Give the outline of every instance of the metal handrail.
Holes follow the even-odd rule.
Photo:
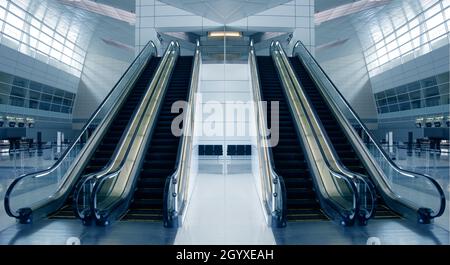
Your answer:
[[[186,111],[184,112],[183,127],[183,136],[180,141],[174,173],[170,176],[168,176],[164,190],[163,211],[164,225],[169,227],[175,225],[173,222],[181,213],[187,199],[189,186],[190,173],[189,171],[191,163],[193,145],[194,125],[194,120],[196,104],[197,100],[196,99],[199,87],[201,56],[200,40],[196,40],[196,47],[191,75],[190,85]]]
[[[336,202],[329,205],[336,210],[344,219],[345,224],[352,224],[355,217],[359,214],[360,206],[360,199],[353,173],[346,170],[339,164],[332,149],[328,148],[330,143],[320,123],[317,122],[317,115],[311,107],[310,104],[306,98],[302,89],[282,47],[278,40],[271,43],[271,52],[273,52],[276,48],[279,55],[280,53],[281,59],[295,89],[294,89],[299,99],[301,108],[306,115],[306,118],[310,127],[316,129],[311,129],[315,141],[319,146],[323,146],[319,150],[324,160],[325,165],[330,174],[335,178],[343,180],[350,189],[353,198],[352,201],[353,208],[350,214],[344,213],[338,209]],[[330,155],[325,154],[323,144],[328,145],[324,147],[329,149]],[[318,132],[322,135],[325,140],[324,144],[319,139]],[[329,194],[324,198],[331,198]],[[323,190],[328,194],[327,188]],[[338,183],[333,185],[339,187]],[[333,165],[330,164],[330,159],[333,163]],[[374,208],[374,205],[372,205],[372,212]],[[340,192],[339,188],[335,189]],[[311,110],[309,113],[307,109]]]
[[[153,46],[153,50],[148,57],[157,56],[157,50],[155,44],[150,40],[128,67],[127,69],[104,99],[84,126],[76,139],[64,152],[58,160],[52,166],[47,169],[42,170],[35,172],[26,174],[19,177],[14,180],[10,185],[7,190],[5,194],[4,203],[5,210],[7,214],[11,217],[20,218],[20,215],[16,215],[11,211],[10,200],[10,196],[15,187],[22,179],[30,177],[37,178],[44,176],[56,170],[80,141],[90,127],[94,122],[101,111],[106,105],[117,88],[125,77],[131,70],[133,66],[141,57],[150,46]],[[121,92],[118,97],[120,98],[130,90],[130,86],[134,81],[135,78],[131,78],[126,84]],[[103,119],[104,120],[109,116],[114,109],[112,106],[105,115]],[[145,64],[137,71],[140,73]],[[88,145],[87,143],[83,149],[85,149]],[[134,75],[137,75],[135,70]],[[102,126],[98,126],[99,129]]]
[[[173,69],[168,69],[168,60],[172,53],[176,52],[178,56],[180,48],[178,42],[174,41],[171,41],[166,50],[154,78],[151,83],[148,91],[145,96],[149,100],[143,100],[138,108],[144,114],[134,118],[132,123],[129,125],[136,124],[134,132],[127,132],[132,134],[127,144],[123,142],[120,148],[126,148],[126,152],[122,157],[118,166],[114,167],[114,165],[117,161],[117,156],[111,163],[109,170],[100,172],[96,177],[93,187],[92,193],[90,197],[90,203],[91,215],[98,221],[102,221],[103,216],[100,215],[101,212],[98,208],[98,194],[101,190],[106,180],[117,177],[122,171],[124,169],[127,158],[132,149],[133,143],[139,132],[138,128],[140,127],[143,120],[146,117],[144,113],[147,112],[151,102],[160,102],[158,98],[154,99],[157,90],[156,86],[160,86],[159,90],[165,88],[164,82],[161,81],[161,78],[168,77],[163,74],[164,71],[170,71]],[[116,204],[120,203],[119,199]],[[111,210],[108,214],[109,214],[113,211]]]
[[[374,216],[376,205],[375,206],[376,198],[376,194],[374,186],[371,182],[367,180],[367,177],[359,173],[350,171],[343,165],[341,160],[336,158],[339,157],[330,140],[322,123],[318,121],[318,115],[315,109],[311,105],[311,104],[305,95],[302,86],[298,80],[298,78],[289,61],[279,41],[276,41],[272,44],[277,47],[286,66],[286,68],[293,81],[293,84],[296,88],[298,93],[303,95],[305,99],[303,102],[305,106],[304,110],[309,109],[312,115],[307,117],[311,125],[318,127],[312,132],[317,142],[320,142],[318,133],[324,138],[324,142],[327,146],[327,149],[330,153],[330,159],[325,161],[330,170],[335,174],[343,175],[354,183],[358,188],[360,183],[369,193],[371,202],[368,209],[366,209],[365,218],[368,219]],[[320,150],[324,157],[328,157],[321,148]],[[333,165],[330,164],[329,160],[333,161]],[[313,120],[311,116],[317,117]],[[359,208],[356,212],[361,212]],[[361,201],[360,197],[357,201]]]
[[[120,172],[122,169],[125,162],[124,158],[129,154],[131,146],[129,136],[131,134],[133,139],[139,130],[130,131],[130,128],[135,127],[140,123],[143,117],[141,110],[146,102],[145,98],[150,98],[154,90],[154,86],[156,85],[161,73],[165,66],[168,57],[166,54],[161,61],[153,77],[154,81],[149,85],[150,88],[146,90],[146,92],[142,98],[139,106],[134,112],[133,119],[128,124],[124,131],[125,132],[120,139],[118,144],[112,157],[106,166],[102,170],[83,176],[83,184],[79,185],[76,190],[74,197],[73,195],[74,212],[76,216],[83,220],[85,209],[80,209],[78,202],[80,197],[79,197],[87,182],[91,182],[94,186],[98,179],[102,179],[105,176],[109,176],[115,172]],[[118,160],[122,160],[118,166],[117,162]],[[168,48],[175,44],[176,43],[171,43]],[[140,112],[140,116],[136,114]],[[127,150],[124,153],[123,150]]]
[[[309,56],[318,67],[323,75],[324,75],[334,90],[339,96],[342,101],[352,116],[374,145],[377,149],[382,155],[385,161],[397,172],[401,174],[412,178],[416,178],[420,177],[425,178],[431,182],[435,187],[439,194],[440,198],[440,207],[438,211],[435,215],[430,215],[431,218],[439,217],[444,213],[446,204],[445,194],[442,188],[437,181],[433,178],[425,174],[414,172],[398,167],[386,153],[385,151],[373,137],[368,129],[345,98],[337,88],[331,79],[301,41],[298,41],[295,45],[293,49],[293,55],[300,56],[298,52],[296,54],[296,50],[299,45],[306,51]],[[342,117],[346,117],[345,116],[340,108],[337,109]],[[322,90],[326,92],[326,89],[322,89]]]
[[[251,80],[254,100],[255,116],[255,120],[257,124],[258,131],[261,133],[257,135],[257,145],[260,176],[263,178],[261,184],[263,185],[264,199],[265,206],[278,221],[280,226],[284,226],[287,209],[284,182],[274,169],[274,162],[272,152],[270,148],[271,144],[268,144],[266,132],[267,128],[264,108],[262,104],[261,90],[256,57],[253,40],[250,41],[249,61],[251,76]],[[282,197],[277,195],[281,192]]]

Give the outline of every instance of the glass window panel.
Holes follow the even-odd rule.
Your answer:
[[[406,54],[410,52],[410,50],[411,52],[413,48],[410,42],[409,42],[407,43],[406,43],[400,47],[400,53],[402,54]]]
[[[40,29],[42,22],[35,18],[31,18],[31,25],[38,29]]]
[[[64,54],[63,53],[61,60],[62,62],[68,65],[72,64],[71,63],[71,58],[67,56]]]
[[[49,36],[52,37],[54,32],[52,29],[47,26],[43,24],[41,28],[42,32],[43,32]]]
[[[398,97],[395,96],[387,98],[387,101],[389,105],[392,104],[397,104],[397,98]]]
[[[419,18],[417,17],[413,19],[408,22],[410,30],[411,29],[412,29],[417,26],[419,25]]]
[[[424,97],[429,97],[439,95],[439,90],[437,86],[432,86],[434,87],[431,87],[424,89]]]
[[[71,107],[72,105],[72,101],[68,99],[63,99],[63,104],[64,106],[68,106]]]
[[[10,84],[0,83],[0,93],[5,95],[9,95],[11,90],[11,86]]]
[[[395,50],[398,46],[396,41],[395,40],[387,44],[386,49],[387,47],[388,52]]]
[[[31,91],[33,90],[29,91],[29,98],[32,99],[39,100],[40,98],[40,93],[35,91]]]
[[[53,41],[53,43],[52,48],[60,52],[62,52],[64,47],[62,43],[55,41]]]
[[[39,39],[40,31],[40,30],[32,26],[30,27],[29,28],[29,35],[34,38]]]
[[[402,102],[409,101],[409,94],[401,94],[397,96],[399,102]]]
[[[391,41],[395,41],[395,34],[391,34],[385,38],[385,42],[388,43],[393,42]]]
[[[57,105],[53,104],[51,106],[51,111],[56,112],[61,112],[61,105]]]
[[[395,88],[391,89],[385,90],[386,97],[391,97],[396,95]]]
[[[13,86],[11,90],[11,95],[24,98],[26,93],[26,90],[24,88],[17,86]]]
[[[416,27],[410,30],[410,35],[412,39],[416,38],[420,36],[421,31],[419,26]]]
[[[62,59],[61,58],[61,54],[62,56],[61,52],[58,51],[54,49],[52,49],[50,53],[50,56],[58,60]]]
[[[3,32],[16,40],[21,40],[22,31],[21,31],[14,27],[8,24],[6,24],[5,23]]]
[[[450,89],[450,84],[446,83],[447,84],[442,84],[438,86],[439,90],[439,92],[441,95],[444,94],[448,94]]]
[[[6,10],[0,7],[0,20],[4,20],[5,16],[6,16]]]
[[[399,111],[399,107],[396,103],[395,105],[390,105],[389,108],[390,113],[391,112],[395,112]]]
[[[441,11],[441,8],[439,4],[435,5],[424,12],[424,17],[427,19],[434,16],[437,13]]]
[[[51,95],[53,95],[54,91],[54,88],[52,87],[43,85],[42,90],[44,93]]]
[[[380,99],[385,98],[385,93],[383,92],[385,91],[381,92],[375,94],[376,99]]]
[[[400,86],[396,88],[396,93],[398,94],[402,94],[408,92],[408,88],[407,85],[402,85],[404,86]]]
[[[408,29],[407,25],[405,25],[401,27],[396,31],[396,35],[399,36],[403,35],[404,34],[408,31]]]
[[[398,49],[396,49],[392,51],[389,53],[389,58],[392,60],[399,57],[400,55],[400,53]]]
[[[15,77],[11,75],[6,73],[0,72],[0,83],[11,84],[13,83],[14,78]]]
[[[35,100],[29,100],[28,107],[33,109],[37,109],[39,104],[39,102]]]
[[[433,40],[445,34],[446,34],[446,30],[444,25],[442,24],[437,27],[433,29],[431,29],[428,33],[429,39],[432,40]]]
[[[448,9],[445,9],[444,13],[445,11],[445,15],[446,19],[450,19],[450,8],[446,8]]]
[[[442,105],[450,104],[449,99],[449,94],[445,94],[447,95],[441,95],[440,102],[441,106]]]
[[[421,98],[421,94],[420,91],[413,91],[415,92],[411,92],[410,91],[409,96],[411,100],[419,99]]]
[[[421,101],[419,100],[414,100],[412,101],[411,102],[411,108],[414,109],[421,108]]]
[[[46,102],[50,102],[52,101],[52,97],[51,95],[43,94],[41,96],[41,101]]]
[[[13,81],[13,85],[22,87],[27,88],[28,88],[29,84],[29,80],[19,77],[15,76]]]
[[[40,38],[39,40],[43,43],[49,46],[51,46],[52,42],[52,38],[46,35],[46,34],[42,34],[41,33]]]
[[[383,106],[387,105],[387,99],[383,98],[385,99],[378,100],[377,103],[378,101],[378,106]]]
[[[450,0],[442,0],[442,4],[444,8],[449,7],[450,5]]]
[[[40,102],[39,109],[48,111],[49,109],[50,111],[50,104],[45,102]]]
[[[60,97],[64,97],[65,91],[60,89],[56,89],[55,87],[54,95]]]
[[[410,102],[406,102],[399,104],[399,107],[400,111],[408,110],[411,109],[411,105]]]
[[[421,87],[424,88],[437,85],[436,78],[433,76],[425,79],[420,80]]]
[[[442,14],[443,13],[439,13],[434,16],[430,18],[426,21],[427,28],[430,29],[431,29],[437,26],[438,25],[442,24],[444,22],[444,18]]]
[[[384,46],[385,48],[385,44],[383,40],[375,44],[375,47],[377,51],[377,53],[381,51],[378,51],[383,48]]]
[[[25,17],[25,12],[21,9],[18,7],[14,5],[10,5],[9,8],[9,12],[13,13],[14,14],[19,17]]]
[[[61,111],[63,113],[70,113],[70,108],[68,107],[62,106]]]
[[[60,97],[54,96],[53,99],[53,103],[56,104],[61,105],[62,103],[62,98]]]
[[[14,97],[15,96],[10,96],[10,105],[14,106],[23,107],[24,105],[24,98]]]
[[[31,80],[29,87],[31,90],[40,91],[42,90],[42,84],[32,81]]]
[[[65,91],[65,98],[72,99],[74,99],[75,94],[71,93],[72,92]]]
[[[385,56],[381,56],[379,59],[379,62],[380,66],[388,62],[388,60],[389,60],[387,55],[383,55]]]
[[[46,55],[48,55],[50,51],[50,46],[47,45],[41,42],[39,42],[37,49],[41,52]]]
[[[440,97],[438,96],[434,97],[428,98],[426,100],[426,107],[438,106],[440,103]]]
[[[404,34],[398,38],[398,45],[401,46],[411,40],[410,36],[407,32],[406,34]]]
[[[387,106],[385,107],[381,107],[380,109],[381,113],[388,113],[389,112],[389,108]]]
[[[6,21],[7,23],[16,27],[20,29],[22,29],[24,25],[24,20],[17,16],[11,13],[8,13],[6,17]]]

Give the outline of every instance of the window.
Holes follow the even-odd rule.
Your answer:
[[[424,88],[437,85],[437,83],[435,78],[434,76],[432,77],[428,77],[430,78],[423,79],[420,81],[422,89],[423,88]]]
[[[429,97],[439,95],[439,90],[437,86],[432,86],[434,87],[430,87],[426,89],[424,89],[424,97]]]
[[[428,98],[426,100],[426,107],[431,107],[439,105],[440,101],[440,97],[438,96],[434,97]]]
[[[448,0],[442,1],[433,0],[435,1],[425,1],[426,5],[416,7],[405,1],[401,6],[402,10],[398,10],[378,15],[368,21],[368,30],[374,40],[374,44],[367,43],[368,47],[364,47],[366,52],[364,52],[368,66],[369,74],[372,77],[400,64],[407,62],[414,58],[425,54],[433,50],[448,44],[447,34],[450,29],[450,8],[446,6]],[[378,60],[378,66],[371,63]],[[401,60],[394,60],[397,58],[401,58]],[[372,53],[374,49],[377,53]],[[421,10],[416,8],[422,8]]]
[[[410,110],[411,108],[410,102],[407,102],[399,104],[399,107],[400,111]]]

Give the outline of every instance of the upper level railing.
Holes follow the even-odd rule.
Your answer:
[[[353,145],[364,159],[363,160],[376,185],[380,190],[384,199],[389,203],[401,202],[402,206],[400,208],[393,205],[399,213],[407,208],[414,211],[418,214],[418,221],[422,223],[427,223],[434,218],[440,216],[444,213],[446,201],[444,193],[441,187],[436,180],[427,175],[405,170],[397,166],[378,143],[350,105],[307,49],[301,42],[297,42],[292,53],[298,57],[312,77],[325,99],[330,105],[337,118]],[[362,129],[362,137],[359,137],[353,127],[358,127]]]
[[[35,215],[37,210],[43,210],[37,215],[44,215],[50,213],[60,207],[64,202],[69,193],[73,188],[86,162],[95,148],[111,122],[113,117],[130,91],[145,66],[149,61],[152,56],[156,56],[157,51],[153,42],[149,42],[131,64],[82,129],[79,135],[60,157],[57,162],[48,169],[21,176],[14,180],[7,190],[4,201],[5,210],[9,216],[17,218],[22,222],[26,223],[31,221],[31,214]]]

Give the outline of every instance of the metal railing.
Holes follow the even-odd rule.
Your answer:
[[[282,227],[286,225],[286,215],[287,211],[286,196],[286,190],[282,177],[279,176],[274,169],[274,163],[270,147],[274,146],[273,145],[268,138],[268,129],[266,119],[266,112],[263,105],[257,62],[256,57],[253,40],[250,42],[249,61],[253,97],[254,103],[254,108],[256,127],[259,132],[256,137],[256,144],[258,159],[258,165],[259,175],[261,178],[261,187],[264,205],[271,215],[272,219],[272,222],[275,226]]]
[[[160,106],[165,94],[170,77],[180,52],[180,48],[178,42],[172,41],[168,46],[153,79],[148,88],[137,110],[124,135],[117,152],[106,169],[93,175],[86,176],[85,181],[85,187],[81,186],[79,188],[87,191],[87,195],[79,196],[75,199],[74,203],[84,207],[77,207],[77,211],[80,216],[84,213],[89,213],[96,221],[99,224],[107,225],[123,212],[128,207],[128,203],[131,199],[133,188],[136,183],[136,179],[139,174],[139,166],[150,138],[149,136],[156,121]],[[87,202],[82,197],[89,197],[89,206],[83,204]]]
[[[318,120],[317,114],[307,98],[303,88],[298,81],[296,76],[284,51],[279,42],[272,42],[271,47],[272,56],[278,68],[288,100],[293,111],[293,115],[306,147],[306,153],[311,162],[313,177],[323,209],[327,212],[329,216],[336,219],[340,219],[341,225],[352,225],[357,217],[363,220],[363,224],[372,216],[375,208],[375,194],[371,186],[365,180],[365,178],[356,173],[350,172],[341,165],[333,148],[331,148],[331,142],[328,138],[322,125]],[[362,205],[361,201],[368,202],[368,205]],[[361,200],[361,196],[365,197]],[[364,211],[360,211],[362,207]]]
[[[179,217],[185,210],[186,200],[187,202],[190,180],[190,172],[192,160],[193,148],[194,126],[195,110],[197,102],[197,97],[199,82],[201,59],[201,52],[199,39],[197,40],[190,84],[190,90],[183,122],[183,135],[179,147],[176,164],[176,169],[174,173],[166,179],[164,191],[163,212],[164,226],[169,227],[177,226],[180,221]]]
[[[156,56],[157,52],[156,47],[153,42],[149,42],[138,55],[102,102],[82,129],[80,134],[71,145],[61,156],[56,163],[48,169],[21,176],[15,179],[9,187],[5,195],[4,204],[6,212],[9,216],[17,218],[23,223],[27,223],[31,221],[31,216],[38,217],[43,216],[56,210],[61,207],[77,182],[79,176],[92,153],[100,141],[115,115],[120,108],[143,69],[147,64],[152,56]],[[36,190],[35,187],[43,187]],[[92,132],[91,128],[95,128]]]
[[[444,213],[446,202],[444,192],[438,182],[429,176],[399,168],[386,153],[380,145],[374,138],[368,129],[325,72],[306,48],[301,42],[297,42],[293,51],[293,55],[298,57],[305,67],[318,87],[326,102],[328,102],[338,121],[342,126],[349,140],[363,159],[362,160],[366,167],[381,195],[388,205],[398,212],[403,214],[409,218],[413,212],[420,223],[428,223],[434,218],[440,216]],[[354,129],[354,126],[361,128],[364,135],[361,138]],[[430,192],[435,194],[430,196]]]

